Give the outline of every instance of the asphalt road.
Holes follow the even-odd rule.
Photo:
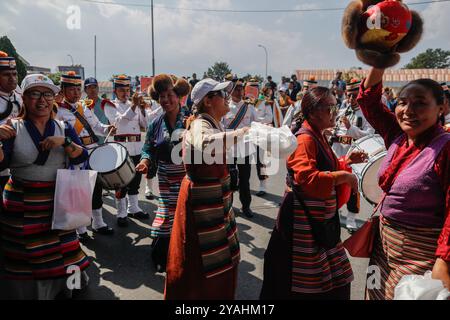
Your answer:
[[[128,228],[119,228],[116,224],[114,202],[111,196],[105,197],[104,214],[105,219],[115,230],[115,234],[111,236],[96,235],[91,233],[92,239],[83,245],[86,253],[95,259],[88,271],[90,282],[89,288],[76,299],[101,299],[112,300],[116,299],[135,300],[163,299],[164,286],[164,274],[156,273],[152,264],[149,231],[149,227],[153,219],[157,204],[156,200],[150,201],[144,199],[144,180],[141,186],[141,208],[150,213],[151,217],[148,221],[142,221],[131,219]],[[237,299],[250,300],[258,299],[263,280],[263,256],[269,240],[271,231],[274,225],[279,205],[284,191],[285,171],[284,164],[277,175],[271,176],[268,182],[269,193],[262,198],[255,196],[259,183],[256,174],[256,168],[253,166],[251,184],[253,192],[252,201],[252,208],[256,215],[251,220],[239,214],[237,218],[241,248],[241,262],[239,266],[239,273]],[[355,276],[355,280],[352,284],[351,300],[361,300],[364,296],[365,271],[368,263],[366,259],[357,259],[350,258]],[[366,219],[371,212],[371,206],[362,199],[362,205],[361,220]],[[235,192],[234,206],[238,211],[241,205]],[[349,236],[346,230],[342,229],[343,240]]]

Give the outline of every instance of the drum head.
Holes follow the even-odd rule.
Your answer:
[[[120,167],[126,160],[128,155],[127,149],[121,144],[112,142],[104,144],[94,149],[89,158],[89,165],[91,169],[97,171],[101,173],[105,173],[113,171]]]
[[[380,199],[382,195],[382,190],[378,184],[378,172],[381,164],[385,157],[388,152],[383,152],[374,157],[367,163],[366,163],[361,175],[362,177],[359,182],[361,192],[365,199],[372,204],[376,205]]]
[[[376,134],[373,135],[369,135],[361,138],[355,141],[354,141],[347,154],[348,155],[352,153],[353,151],[358,150],[362,150],[368,153],[370,159],[381,152],[386,151],[384,141],[380,135]]]

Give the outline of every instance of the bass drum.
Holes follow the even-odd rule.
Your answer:
[[[89,165],[91,169],[97,171],[101,182],[104,188],[108,190],[117,190],[126,187],[136,175],[135,167],[126,148],[122,144],[114,142],[109,142],[95,148],[91,153],[89,157]]]
[[[384,141],[380,135],[375,134],[364,137],[354,142],[348,152],[347,155],[354,151],[360,150],[365,151],[368,155],[368,162],[357,164],[352,164],[351,166],[354,174],[357,176],[359,184],[359,191],[367,201],[373,205],[377,205],[383,193],[382,189],[378,186],[378,171],[383,160],[387,153],[384,143]]]

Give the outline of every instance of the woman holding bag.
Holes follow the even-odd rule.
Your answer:
[[[383,69],[372,68],[368,76],[361,85],[359,95],[357,100],[365,117],[384,139],[388,152],[379,172],[379,184],[385,195],[381,201],[379,235],[375,240],[374,247],[369,265],[376,266],[381,270],[381,288],[366,289],[366,299],[377,300],[393,300],[395,287],[403,276],[413,274],[422,275],[428,270],[432,270],[432,278],[441,280],[446,287],[450,289],[450,214],[450,134],[445,132],[439,121],[444,111],[444,93],[440,84],[430,79],[420,79],[409,82],[398,93],[398,103],[393,113],[381,102]]]
[[[17,299],[53,299],[59,294],[72,295],[67,285],[67,278],[74,271],[67,271],[75,267],[81,271],[82,283],[87,284],[87,274],[83,271],[89,264],[88,258],[82,250],[75,230],[67,231],[51,230],[57,170],[65,168],[67,160],[72,164],[80,164],[87,160],[87,151],[81,147],[81,143],[73,128],[61,121],[54,120],[53,107],[54,99],[59,90],[48,77],[41,75],[29,75],[23,81],[22,86],[24,107],[21,116],[6,125],[0,126],[0,138],[3,143],[0,153],[0,169],[10,168],[11,176],[4,190],[4,210],[0,216],[3,255],[7,280],[5,282],[8,298]]]
[[[350,185],[354,193],[358,191],[356,176],[349,172],[348,164],[363,162],[368,156],[362,152],[356,152],[344,159],[337,160],[323,134],[325,130],[334,127],[336,116],[336,100],[329,89],[324,87],[316,87],[305,93],[301,105],[304,123],[296,133],[298,145],[297,150],[287,159],[288,177],[288,185],[264,259],[264,279],[260,298],[264,300],[271,299],[305,299],[324,300],[328,299],[343,300],[350,300],[350,284],[353,280],[353,273],[347,256],[340,239],[340,224],[337,209],[348,201]]]

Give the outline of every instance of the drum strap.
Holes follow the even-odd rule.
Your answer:
[[[77,109],[71,108],[70,110],[86,130],[89,134],[89,135],[96,144],[99,140],[99,139],[96,135],[91,127],[87,121],[80,113]]]

